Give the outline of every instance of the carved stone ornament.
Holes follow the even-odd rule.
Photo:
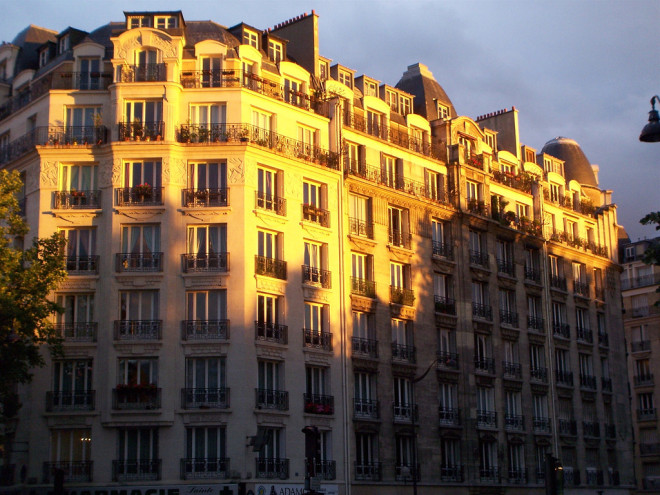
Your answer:
[[[121,184],[121,173],[122,161],[118,158],[114,158],[112,163],[111,182],[111,187],[119,187]]]
[[[126,34],[120,42],[116,46],[116,58],[124,59],[128,59],[128,56],[131,51],[142,46],[142,35],[141,31],[134,31]]]
[[[328,302],[328,295],[327,291],[308,287],[303,287],[303,297],[306,299],[312,300],[320,302]]]
[[[224,277],[220,276],[206,276],[202,277],[192,276],[184,276],[184,283],[186,288],[192,288],[207,287],[211,288],[222,287],[226,287],[226,281]],[[221,275],[226,275],[224,274],[218,274]]]
[[[183,424],[198,424],[196,423],[204,424],[202,423],[211,424],[222,424],[227,422],[227,416],[217,412],[218,411],[213,411],[212,413],[208,413],[203,411],[199,411],[194,413],[188,413],[183,415]]]
[[[255,345],[256,353],[257,357],[269,359],[273,360],[277,360],[284,361],[284,348],[283,348],[276,344],[274,345],[268,342],[262,341],[256,341],[256,347]]]
[[[41,161],[40,180],[40,187],[45,188],[53,188],[57,187],[58,179],[58,167],[56,161]]]
[[[415,319],[415,309],[407,306],[403,306],[396,304],[390,304],[390,312],[392,317],[413,320]]]
[[[36,190],[39,186],[39,168],[37,164],[32,164],[27,168],[26,173],[26,193],[28,194]]]
[[[228,159],[228,179],[230,184],[243,184],[245,181],[245,165],[242,159],[235,157]]]
[[[113,163],[111,159],[107,158],[100,160],[98,171],[99,183],[99,187],[102,188],[112,187],[113,167]]]
[[[284,295],[286,286],[285,282],[278,281],[269,277],[265,277],[256,275],[256,288],[259,290],[263,290],[272,292],[276,293],[280,295]]]
[[[76,279],[69,278],[62,282],[58,288],[58,291],[81,290],[87,291],[96,289],[95,288],[97,276],[92,278]]]
[[[377,301],[367,298],[361,297],[353,294],[349,297],[351,297],[351,308],[357,311],[368,312],[375,312]]]
[[[163,178],[163,184],[180,185],[185,185],[187,180],[186,171],[186,161],[182,158],[176,158],[170,159],[167,157],[162,158]]]

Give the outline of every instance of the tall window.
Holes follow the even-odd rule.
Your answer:
[[[190,121],[192,124],[206,127],[217,124],[226,124],[226,104],[192,104],[190,107]]]
[[[95,125],[96,116],[101,114],[101,107],[93,106],[76,106],[66,108],[66,120],[67,136],[71,139],[76,139],[80,141],[86,138],[93,139],[93,129]]]
[[[158,382],[158,362],[157,358],[120,358],[118,362],[118,384],[131,385],[149,384],[156,385]]]
[[[409,421],[412,419],[413,409],[413,386],[411,381],[409,378],[399,377],[394,377],[393,381],[394,391],[394,414],[395,420]]]
[[[275,170],[263,168],[258,168],[257,173],[257,207],[269,210],[273,210],[279,214],[285,214],[281,209],[279,194],[279,190],[281,186],[280,181],[279,172]]]
[[[207,473],[211,474],[228,469],[225,462],[227,456],[226,445],[226,431],[225,427],[210,426],[202,426],[198,427],[190,427],[186,428],[186,467],[186,473]]]
[[[383,114],[368,109],[366,113],[367,117],[367,133],[368,133],[374,136],[381,137],[382,129],[385,125],[385,118]]]
[[[153,461],[158,461],[159,455],[158,428],[152,428],[142,427],[140,428],[119,428],[118,433],[119,438],[118,445],[118,454],[121,472],[117,473],[119,479],[157,479],[159,471],[159,465]]]
[[[64,470],[65,479],[74,479],[89,476],[87,481],[91,480],[91,466],[87,466],[91,458],[91,440],[92,436],[90,428],[70,428],[65,429],[52,429],[50,433],[50,461],[54,463],[58,463],[58,467]]]
[[[451,237],[450,234],[451,230],[449,222],[433,218],[431,222],[431,226],[433,249],[433,255],[442,256],[452,259]]]
[[[67,270],[72,271],[87,271],[92,269],[94,262],[93,258],[96,254],[96,228],[75,228],[73,229],[64,229],[60,231],[66,242],[67,266]]]
[[[397,475],[400,480],[403,475],[404,471],[401,469],[405,467],[408,468],[411,475],[417,478],[418,475],[413,461],[415,457],[414,450],[415,448],[413,436],[403,435],[397,435],[395,440],[396,444],[396,459]]]
[[[160,189],[162,185],[162,166],[160,161],[139,161],[135,162],[124,162],[124,171],[123,184],[125,188],[134,187],[140,185],[148,185],[154,187],[152,188]]]
[[[264,112],[260,110],[252,109],[252,125],[258,128],[254,132],[258,132],[257,139],[258,140],[262,139],[267,140],[271,139],[270,133],[271,129],[272,115],[269,113]]]
[[[356,235],[372,238],[373,236],[373,232],[371,218],[370,198],[365,197],[352,194],[349,194],[349,213],[350,233]]]
[[[408,210],[393,206],[388,206],[389,230],[389,242],[393,245],[410,249],[410,233],[408,221]]]
[[[373,316],[372,314],[358,311],[352,311],[353,333],[353,337],[366,340],[370,340],[374,339]]]
[[[224,389],[226,380],[226,366],[224,357],[205,357],[201,358],[186,358],[186,388],[191,389],[197,389],[194,395],[197,399],[217,397],[219,389]]]
[[[432,171],[428,169],[424,169],[426,196],[428,198],[437,201],[443,201],[445,198],[445,176],[437,172]]]
[[[283,49],[282,44],[278,42],[273,40],[268,40],[268,56],[271,61],[278,63],[282,60]]]
[[[70,359],[66,360],[53,362],[53,386],[52,391],[53,405],[65,409],[87,409],[92,407],[92,398],[90,393],[93,388],[92,375],[93,377],[93,367],[91,359],[81,359],[73,360]]]
[[[57,303],[64,308],[64,313],[56,313],[56,320],[58,324],[70,325],[90,322],[94,322],[94,293],[88,294],[59,294],[57,297]]]
[[[356,479],[365,480],[380,480],[380,471],[378,467],[378,435],[373,433],[355,432],[356,460]]]
[[[187,253],[195,255],[198,261],[218,261],[214,258],[220,253],[226,253],[227,250],[226,241],[227,243],[226,224],[214,224],[210,225],[196,225],[188,227]]]
[[[143,129],[145,127],[149,129],[156,129],[156,124],[163,120],[162,101],[155,101],[151,100],[137,101],[130,100],[125,102],[125,123],[131,125],[132,132],[139,128],[140,123]],[[131,134],[131,136],[142,137],[142,135]]]
[[[186,294],[186,308],[188,320],[203,321],[214,321],[223,320],[227,318],[226,295],[226,290],[205,290],[203,291],[188,291]]]
[[[60,166],[60,191],[91,191],[97,188],[96,180],[97,166],[93,165],[64,164]]]
[[[222,79],[220,73],[222,60],[220,56],[202,56],[200,59],[200,66],[202,71],[201,80],[202,87],[218,87],[222,85]],[[220,120],[216,122],[225,122],[225,120]]]
[[[402,186],[403,178],[402,163],[394,157],[382,154],[381,159],[381,181],[389,187],[395,188],[399,188]]]
[[[122,227],[122,253],[127,254],[150,256],[160,252],[160,225],[126,225]]]

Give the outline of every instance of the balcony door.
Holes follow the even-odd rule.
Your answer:
[[[190,358],[186,359],[186,388],[193,389],[207,389],[215,391],[225,386],[225,378],[226,374],[224,358],[214,357],[208,357],[204,358]]]
[[[84,90],[95,90],[102,89],[100,68],[101,60],[98,58],[80,58],[80,80],[79,89]]]
[[[79,360],[73,360],[57,361],[53,363],[53,390],[56,395],[62,393],[83,393],[92,389],[92,373],[93,371],[92,360],[83,359]]]
[[[226,319],[226,290],[213,290],[211,291],[196,291],[187,293],[187,320],[204,321],[214,321]]]

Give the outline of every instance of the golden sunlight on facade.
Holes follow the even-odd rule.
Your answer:
[[[64,339],[64,355],[36,371],[32,385],[18,390],[23,404],[2,492],[47,494],[58,472],[70,494],[148,493],[155,487],[182,494],[302,493],[307,473],[328,494],[394,495],[416,490],[420,494],[544,494],[548,453],[562,461],[566,493],[627,494],[634,480],[617,248],[616,208],[575,140],[555,138],[538,151],[520,143],[516,108],[472,118],[458,115],[450,99],[424,64],[411,64],[393,87],[318,55],[318,17],[313,11],[265,30],[242,24],[227,28],[210,21],[185,21],[181,12],[126,12],[124,22],[112,22],[89,33],[70,28],[60,33],[31,26],[0,48],[0,167],[20,171],[26,184],[21,198],[32,235],[45,236],[57,231],[67,238],[67,281],[52,295],[66,310],[53,321]],[[305,464],[305,426],[318,427],[319,452],[313,467]]]

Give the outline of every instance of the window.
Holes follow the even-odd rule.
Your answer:
[[[91,165],[64,164],[60,166],[60,191],[84,191],[90,193],[97,188],[97,165]]]
[[[211,87],[218,87],[222,86],[221,70],[222,58],[219,56],[212,56],[202,56],[199,58],[201,71],[201,86],[206,88]],[[220,122],[225,122],[225,119],[217,121]]]
[[[415,350],[414,346],[412,322],[396,318],[391,318],[392,348],[392,358],[400,361],[415,362]]]
[[[326,185],[306,180],[303,180],[303,219],[309,221],[328,227],[329,225],[329,217],[328,212],[324,209],[326,192]]]
[[[526,474],[524,450],[524,445],[510,442],[508,446],[509,479],[513,482],[524,482],[526,479]]]
[[[441,382],[439,385],[439,419],[441,424],[457,425],[461,422],[458,414],[458,385],[454,383]]]
[[[400,113],[405,116],[412,112],[412,102],[410,98],[406,96],[401,95],[400,98]]]
[[[221,474],[228,475],[228,469],[229,465],[227,457],[226,444],[226,431],[225,427],[210,426],[202,426],[200,427],[190,427],[186,428],[186,458],[183,462],[184,478],[189,478],[204,477],[208,475],[216,475]]]
[[[288,395],[283,389],[283,382],[284,376],[282,363],[277,361],[263,360],[258,360],[258,379],[257,402],[257,407],[262,408],[284,410],[288,410]]]
[[[190,291],[186,292],[186,303],[187,319],[194,321],[216,322],[219,320],[225,320],[227,315],[226,298],[226,290],[209,290],[205,291]]]
[[[39,68],[43,67],[48,63],[49,59],[49,48],[43,48],[39,53]]]
[[[643,393],[637,394],[637,401],[639,410],[641,415],[655,415],[654,400],[652,391],[651,393]]]
[[[500,323],[518,327],[518,316],[516,302],[516,294],[514,290],[503,289],[499,289],[500,322]]]
[[[354,143],[346,142],[345,153],[345,159],[347,167],[351,174],[357,175],[362,177],[366,177],[366,171],[364,168],[364,158],[363,160],[364,147]]]
[[[376,83],[375,83],[371,81],[365,81],[364,84],[364,95],[367,96],[378,96],[378,91]]]
[[[187,272],[206,271],[227,271],[228,267],[228,263],[226,239],[226,224],[213,224],[209,225],[196,225],[188,227],[187,236],[187,251],[184,257],[184,270]]]
[[[433,255],[445,257],[449,259],[453,259],[453,250],[451,244],[451,226],[448,222],[433,218],[431,222],[431,226]]]
[[[389,187],[396,188],[401,188],[403,185],[403,179],[402,162],[396,158],[388,155],[382,154],[381,157],[381,182]]]
[[[570,357],[569,352],[563,349],[555,349],[555,364],[557,376],[557,382],[564,385],[573,386],[573,373],[569,370],[571,369],[570,362]]]
[[[64,308],[64,313],[56,313],[56,321],[57,329],[61,331],[61,336],[67,339],[85,341],[93,341],[96,337],[96,324],[94,314],[94,293],[88,294],[58,294],[56,300],[58,305]]]
[[[79,59],[80,78],[78,88],[82,90],[94,90],[103,89],[104,86],[101,75],[101,59],[97,57],[85,57]]]
[[[449,113],[449,108],[448,106],[443,104],[438,101],[437,104],[437,118],[440,119],[445,119],[449,118],[450,114]]]
[[[414,464],[415,455],[414,452],[415,446],[413,436],[398,434],[396,437],[396,476],[398,480],[405,479],[410,476],[413,476],[417,479],[419,479],[417,468]]]
[[[289,477],[288,472],[288,464],[283,460],[286,456],[285,445],[285,436],[284,429],[280,428],[267,428],[265,436],[266,442],[263,448],[259,451],[259,455],[257,461],[257,467],[256,478],[280,478],[285,479]]]
[[[319,77],[321,81],[328,79],[329,72],[329,67],[328,62],[327,62],[323,60],[319,60]]]
[[[243,32],[243,44],[245,44],[253,47],[257,49],[259,48],[258,43],[258,39],[257,34],[256,32],[245,29]]]
[[[281,172],[275,170],[263,168],[258,168],[257,171],[257,207],[262,209],[271,210],[281,215],[286,215],[284,200],[279,197],[279,191],[281,187]]]
[[[460,448],[460,440],[451,438],[441,438],[440,443],[440,447],[441,459],[440,463],[441,477],[441,481],[452,481],[459,482],[463,481]]]
[[[138,161],[134,162],[124,162],[124,175],[123,180],[124,188],[133,188],[137,186],[144,185],[151,186],[153,190],[160,199],[162,199],[161,191],[162,185],[162,167],[160,161]]]
[[[334,402],[332,397],[329,392],[328,368],[316,366],[306,366],[305,369],[306,378],[305,399],[304,411],[307,413],[322,414],[332,414],[334,411]]]
[[[490,320],[492,317],[492,310],[489,303],[489,292],[487,282],[473,281],[472,284],[472,298],[473,316],[484,318]]]
[[[329,273],[325,268],[327,256],[327,245],[304,240],[303,269],[303,283],[317,284],[322,286],[328,288],[330,284]]]
[[[388,206],[389,236],[389,243],[395,246],[410,249],[411,245],[411,237],[409,227],[409,215],[408,210],[394,206]]]
[[[525,260],[525,279],[534,281],[538,283],[541,279],[539,250],[535,248],[525,248],[524,252]]]
[[[353,337],[363,340],[373,340],[374,338],[373,314],[356,311],[352,311],[353,333]]]
[[[273,40],[268,40],[268,56],[271,61],[278,63],[282,60],[282,55],[283,51],[282,44],[278,42]]]
[[[510,241],[501,239],[497,239],[496,243],[497,249],[497,256],[498,272],[508,274],[506,275],[515,276],[514,252],[513,243]]]
[[[52,429],[50,433],[50,460],[53,464],[52,468],[56,467],[64,471],[65,480],[74,482],[77,481],[91,481],[92,470],[91,457],[91,453],[92,433],[90,428],[76,428],[68,429]]]
[[[530,211],[529,205],[517,202],[516,205],[516,212],[517,218],[521,220],[524,219],[529,219],[530,217],[529,211]]]
[[[490,150],[496,151],[496,138],[495,134],[487,132],[486,131],[484,139],[486,144],[492,149]]]
[[[543,346],[531,344],[529,348],[530,358],[530,375],[532,379],[539,380],[544,382],[547,381],[547,374],[545,364],[545,350]]]
[[[553,301],[552,304],[553,332],[557,335],[561,336],[565,338],[570,338],[570,326],[566,323],[567,319],[566,314],[566,305],[559,302]]]
[[[390,262],[390,285],[395,288],[400,289],[405,289],[409,287],[410,283],[410,267],[409,265],[396,262]]]
[[[186,358],[186,389],[195,389],[194,394],[195,402],[206,403],[213,401],[217,402],[217,397],[220,390],[225,388],[226,374],[226,366],[224,357],[203,357],[199,358]]]
[[[94,407],[93,384],[92,380],[93,374],[93,367],[91,359],[68,359],[70,360],[53,361],[53,372],[52,403],[48,405],[59,411],[68,410],[90,410]]]
[[[288,78],[284,78],[284,101],[296,106],[304,106],[305,102],[305,99],[303,95],[303,86],[302,82]],[[299,126],[299,141],[302,141],[309,145],[310,141],[308,140],[305,142],[301,133],[301,129],[305,129]]]
[[[377,376],[375,373],[363,372],[356,372],[354,375],[354,396],[356,401],[367,402],[375,401],[377,396],[377,389],[376,384]]]
[[[139,225],[135,224],[122,226],[122,240],[121,251],[118,257],[118,267],[119,271],[162,271],[162,255],[160,243],[160,225]]]
[[[398,94],[393,91],[389,90],[386,90],[385,99],[386,103],[389,105],[390,109],[394,112],[398,112]]]
[[[158,428],[120,428],[118,431],[119,440],[118,444],[119,454],[119,459],[115,466],[115,476],[117,480],[155,480],[159,478],[160,474],[160,467],[158,433]]]
[[[581,386],[592,389],[596,389],[596,382],[593,370],[593,360],[591,355],[589,354],[580,353],[579,356],[580,378]]]
[[[494,373],[494,361],[492,358],[492,342],[490,336],[482,334],[475,334],[474,339],[475,345],[474,349],[475,355],[475,369],[478,371],[484,371],[490,373]]]
[[[151,17],[145,16],[132,16],[128,18],[129,28],[130,29],[142,27],[151,27]]]
[[[371,200],[367,197],[349,194],[349,214],[350,234],[371,238],[373,238],[373,228],[371,220]]]
[[[533,397],[534,427],[535,430],[549,430],[549,423],[548,402],[547,395],[534,394]]]
[[[413,386],[411,381],[409,378],[399,377],[393,377],[394,393],[394,421],[411,422],[414,407],[413,404]]]
[[[156,385],[158,382],[158,362],[157,358],[120,358],[118,362],[118,374],[117,383],[125,385]]]
[[[380,480],[380,469],[378,459],[378,435],[373,433],[369,433],[355,432],[355,439],[356,445],[355,478],[361,480]]]
[[[120,129],[120,139],[129,137],[135,139],[140,139],[147,136],[154,137],[163,134],[162,122],[163,117],[161,100],[155,101],[146,100],[142,101],[125,101],[125,120]]]
[[[58,44],[58,55],[61,54],[70,49],[70,35],[66,34],[59,39]]]
[[[159,29],[169,29],[178,27],[178,20],[177,16],[155,16],[154,21],[155,27]]]
[[[435,201],[445,201],[445,181],[446,177],[442,174],[425,169],[425,181],[426,197]]]
[[[433,276],[434,288],[434,292],[435,300],[438,301],[447,302],[447,300],[452,298],[453,294],[452,285],[452,276],[440,273],[434,273]]]
[[[367,110],[366,114],[367,118],[367,126],[366,130],[368,134],[378,137],[382,136],[383,129],[385,128],[385,116],[381,113],[371,110]]]
[[[82,144],[86,141],[89,143],[96,143],[95,124],[101,114],[101,107],[91,106],[70,106],[66,108],[65,116],[66,124],[66,140],[73,142],[77,141]]]
[[[352,293],[365,296],[366,297],[375,297],[375,284],[373,281],[373,256],[360,253],[351,253],[351,289]]]
[[[120,291],[120,311],[116,337],[119,339],[133,339],[137,338],[150,339],[160,339],[159,302],[158,291]]]
[[[456,333],[453,329],[441,328],[438,331],[438,351],[440,364],[446,366],[452,367],[457,367],[458,363],[454,361],[458,358],[456,351]]]
[[[550,183],[550,200],[555,203],[559,203],[561,193],[561,189],[559,185],[552,183]]]
[[[96,239],[96,228],[73,228],[71,229],[64,229],[60,230],[61,235],[66,239],[66,267],[68,272],[97,272]]]
[[[346,71],[340,70],[338,76],[339,74],[339,82],[351,88],[353,87],[353,80],[352,75],[351,73]]]
[[[222,132],[226,130],[222,128],[226,122],[226,104],[222,103],[223,104],[190,104],[190,123],[196,126],[200,126],[199,131],[206,130],[210,127],[212,131],[219,127],[218,131]],[[200,137],[200,141],[205,141],[207,140]]]
[[[470,262],[477,265],[488,266],[488,255],[486,251],[485,240],[485,235],[481,232],[473,230],[469,230],[469,240]]]
[[[477,386],[477,418],[479,426],[497,427],[497,425],[494,395],[494,389],[491,387],[487,387]]]
[[[576,326],[578,333],[578,338],[584,340],[591,340],[591,336],[586,334],[590,334],[590,330],[589,317],[588,311],[583,308],[576,308]]]
[[[185,196],[185,204],[188,206],[228,206],[227,175],[227,167],[226,162],[190,162],[188,165],[188,190],[184,192]]]

